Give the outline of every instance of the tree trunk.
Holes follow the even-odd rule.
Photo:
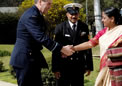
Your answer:
[[[100,4],[100,0],[94,0],[94,11],[95,21],[96,33],[102,29],[103,27],[103,25],[101,19],[101,13]]]

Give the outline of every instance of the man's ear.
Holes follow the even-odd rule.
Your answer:
[[[68,16],[68,13],[66,13],[66,16]]]
[[[42,0],[38,0],[38,3],[41,3]]]

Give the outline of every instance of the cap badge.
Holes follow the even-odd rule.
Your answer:
[[[73,9],[75,9],[75,5],[73,5]]]

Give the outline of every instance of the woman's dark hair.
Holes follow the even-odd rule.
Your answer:
[[[116,8],[112,7],[105,9],[104,12],[108,17],[114,17],[115,19],[115,24],[119,25],[122,24],[122,17],[120,13],[120,10]]]

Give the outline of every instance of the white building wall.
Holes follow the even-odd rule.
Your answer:
[[[16,13],[18,11],[18,7],[0,7],[0,12],[5,13]]]

